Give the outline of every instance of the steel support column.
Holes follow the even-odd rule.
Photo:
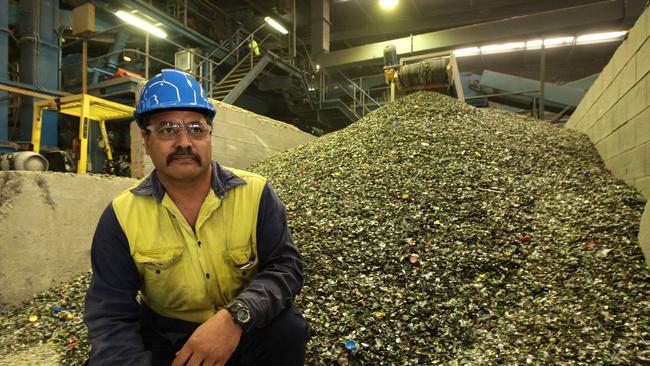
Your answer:
[[[329,52],[330,44],[330,7],[329,0],[311,0],[311,51],[314,56],[316,56]]]
[[[544,42],[542,42],[542,51],[540,56],[539,65],[539,119],[544,120],[544,98],[546,97],[544,94],[544,84],[546,81],[546,47],[544,46]]]
[[[8,79],[8,57],[9,51],[8,47],[9,31],[8,27],[9,7],[8,0],[0,0],[0,79],[4,80]],[[7,94],[6,92],[0,90],[0,144],[8,143],[8,130],[9,108],[8,110],[9,101],[4,98]]]
[[[100,128],[100,123],[90,123],[89,130],[89,159],[90,163],[88,169],[88,171],[96,173],[100,173],[104,172],[104,165],[106,161],[106,155],[105,148],[107,140],[103,140],[102,132]],[[102,147],[101,141],[105,142]]]
[[[59,90],[58,79],[59,60],[58,19],[59,0],[20,0],[19,4],[20,18],[20,60],[21,64],[20,75],[21,82],[55,90]],[[30,141],[32,132],[33,104],[33,97],[23,97],[20,113],[20,140],[25,141]],[[43,128],[41,141],[44,146],[57,147],[58,121],[56,114],[45,112],[42,123]]]

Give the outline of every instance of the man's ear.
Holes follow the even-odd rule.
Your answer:
[[[141,129],[141,132],[140,130],[144,143],[145,153],[148,155],[150,155],[149,148],[149,140],[151,136],[149,131]]]

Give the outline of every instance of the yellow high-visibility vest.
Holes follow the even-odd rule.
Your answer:
[[[142,286],[142,299],[153,311],[164,316],[197,323],[201,323],[210,318],[216,310],[232,300],[257,272],[259,262],[256,241],[256,229],[259,204],[266,180],[258,174],[228,168],[246,182],[227,191],[223,201],[211,189],[203,203],[193,230],[167,193],[159,204],[153,196],[137,195],[128,190],[113,200],[112,205],[118,220],[129,242],[130,252],[138,270]]]
[[[260,56],[261,52],[257,42],[253,39],[250,40],[249,46],[255,56]]]

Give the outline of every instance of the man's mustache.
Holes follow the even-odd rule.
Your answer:
[[[191,149],[177,149],[175,152],[167,156],[166,163],[168,166],[172,161],[173,160],[177,158],[187,158],[189,157],[196,161],[201,167],[202,163],[201,158],[198,154],[193,153]]]

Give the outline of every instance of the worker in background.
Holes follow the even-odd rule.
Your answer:
[[[255,57],[259,57],[261,53],[258,44],[255,40],[254,37],[251,36],[250,42],[249,43],[249,47],[251,51]]]
[[[86,298],[84,322],[87,326],[91,345],[89,365],[174,365],[276,365],[280,366],[303,365],[308,334],[305,320],[291,305],[302,284],[302,261],[288,230],[284,206],[263,177],[245,171],[226,168],[211,160],[211,130],[215,110],[199,84],[185,73],[175,70],[164,70],[144,85],[134,115],[142,133],[146,153],[151,157],[156,170],[128,190],[116,197],[101,216],[93,240],[91,254],[93,274]]]

